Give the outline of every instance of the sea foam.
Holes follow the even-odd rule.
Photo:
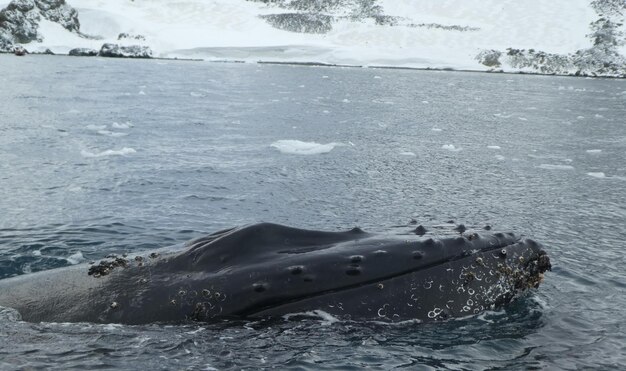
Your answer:
[[[538,166],[538,168],[552,170],[570,170],[574,169],[574,167],[570,165],[564,165],[546,164],[542,164]]]

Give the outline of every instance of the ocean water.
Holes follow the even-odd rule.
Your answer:
[[[0,308],[0,369],[67,369],[104,368],[127,369],[398,369],[619,369],[626,366],[625,264],[626,208],[626,80],[616,80],[473,73],[171,61],[0,55],[0,279],[95,260],[111,253],[134,252],[176,245],[222,228],[265,220],[305,228],[340,230],[358,226],[370,231],[390,233],[413,219],[424,225],[453,221],[522,233],[544,244],[554,266],[539,289],[504,308],[472,317],[431,324],[342,321],[317,311],[297,318],[138,326],[21,322],[14,311]]]

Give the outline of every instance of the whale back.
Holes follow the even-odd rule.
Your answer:
[[[188,264],[189,269],[211,284],[204,289],[211,292],[228,293],[228,298],[214,301],[210,298],[200,305],[201,310],[194,316],[200,320],[228,313],[237,316],[249,316],[286,313],[304,308],[338,305],[363,296],[358,293],[366,288],[404,280],[403,290],[409,287],[416,289],[438,277],[456,275],[451,281],[454,288],[463,285],[468,269],[494,275],[500,265],[527,262],[536,259],[541,249],[534,241],[524,239],[512,233],[467,234],[448,235],[442,238],[411,235],[373,235],[358,229],[341,232],[326,232],[294,228],[268,223],[263,223],[222,231],[191,242],[189,249],[177,258]],[[516,291],[509,284],[503,291]],[[482,266],[477,265],[476,260],[488,262]],[[498,294],[488,298],[494,304]],[[406,291],[393,295],[405,297]],[[357,301],[352,307],[360,307]],[[359,312],[351,308],[350,313]],[[391,303],[397,300],[388,298]]]

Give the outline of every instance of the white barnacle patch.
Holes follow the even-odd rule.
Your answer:
[[[439,316],[440,316],[444,309],[436,307],[434,309],[428,312],[428,316],[430,319],[434,319]]]
[[[471,288],[468,289],[468,293],[469,295],[473,295],[475,294],[475,290]]]
[[[429,280],[431,281],[425,281],[424,285],[422,286],[426,289],[430,289],[432,288],[433,280]]]
[[[385,303],[382,307],[378,309],[377,313],[379,317],[384,318],[388,317],[387,316],[387,309],[389,306],[389,304]]]

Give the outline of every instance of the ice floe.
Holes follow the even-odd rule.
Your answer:
[[[306,142],[298,140],[279,140],[274,142],[269,146],[285,154],[310,155],[323,154],[328,153],[338,146],[342,146],[342,143],[330,142],[332,143],[322,144],[314,142]]]

